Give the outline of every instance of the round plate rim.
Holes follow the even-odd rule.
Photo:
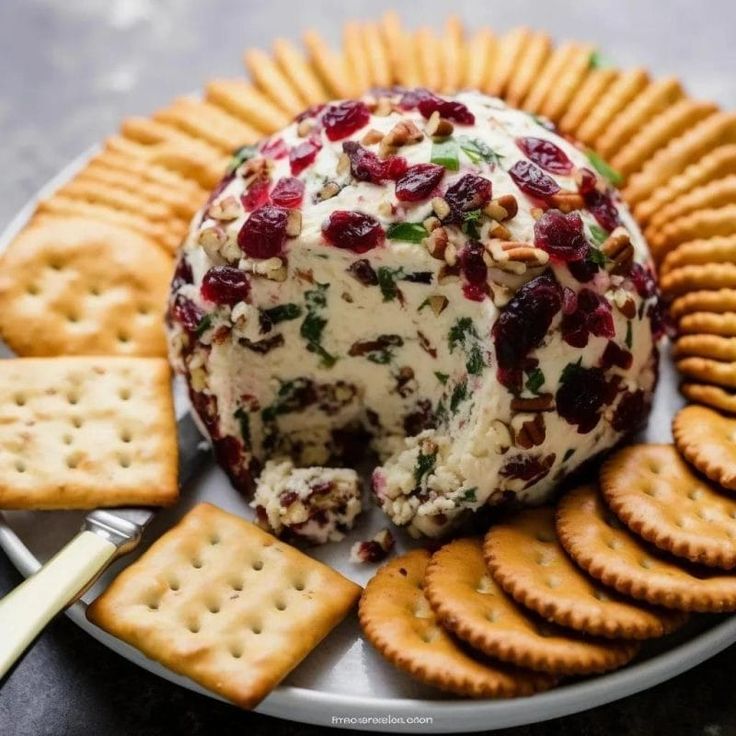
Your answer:
[[[421,732],[434,733],[485,731],[530,724],[577,713],[641,692],[693,668],[736,642],[736,616],[733,616],[682,644],[642,662],[617,671],[526,698],[506,700],[439,700],[375,698],[330,693],[301,687],[280,685],[255,709],[258,713],[314,725],[347,727],[354,730],[369,731],[380,725],[382,731],[401,733],[417,733],[416,725],[405,720],[417,716],[433,718],[432,723],[421,723]],[[76,602],[65,614],[84,631],[105,646],[133,663],[166,680],[217,700],[222,699],[188,679],[175,674],[87,621],[84,602]],[[0,233],[0,253],[4,250],[12,239],[30,219],[38,200],[48,195],[72,177],[100,148],[96,145],[86,150],[59,171],[23,206]],[[25,577],[37,572],[41,564],[15,533],[0,510],[0,545],[18,571]],[[346,722],[334,723],[333,717],[350,719]]]

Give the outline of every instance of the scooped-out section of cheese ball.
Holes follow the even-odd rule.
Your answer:
[[[357,431],[366,434],[381,463],[371,476],[375,498],[390,520],[417,535],[439,536],[479,507],[514,500],[531,503],[542,501],[565,475],[645,421],[657,379],[657,340],[663,332],[657,290],[645,243],[625,206],[586,153],[537,118],[477,92],[442,99],[424,90],[391,91],[308,110],[285,130],[236,154],[227,174],[195,219],[181,252],[173,283],[168,319],[172,362],[187,379],[192,404],[234,486],[248,494],[267,459],[286,455],[299,467],[339,462],[347,438]]]

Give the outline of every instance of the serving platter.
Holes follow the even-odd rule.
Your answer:
[[[700,616],[676,635],[646,645],[635,663],[615,673],[573,682],[543,694],[515,700],[478,701],[449,698],[411,681],[388,664],[362,639],[354,615],[339,627],[256,709],[261,713],[312,724],[398,732],[454,732],[495,729],[543,721],[588,709],[642,691],[699,664],[736,641],[736,617]],[[175,674],[89,623],[85,617],[86,606],[112,579],[116,573],[197,503],[205,500],[249,519],[254,516],[246,501],[230,485],[224,473],[210,463],[184,491],[182,501],[176,508],[160,511],[148,530],[138,553],[119,560],[66,614],[79,626],[104,645],[143,668],[175,684],[215,697],[189,680]],[[0,512],[0,545],[23,576],[31,575],[79,531],[84,514],[79,512]],[[348,551],[354,541],[370,537],[387,523],[381,512],[366,503],[367,509],[351,534],[342,542],[314,549],[310,553],[362,585],[373,575],[376,566],[351,564]],[[670,442],[670,419],[682,402],[677,391],[677,377],[666,349],[662,357],[661,378],[648,428],[641,438],[646,441]],[[88,151],[63,169],[19,213],[0,236],[1,251],[30,218],[38,198],[47,196],[82,167],[95,151]],[[189,411],[184,394],[178,386],[176,393],[178,414]],[[414,544],[409,538],[398,533],[397,546],[400,552]],[[11,356],[6,349],[1,357]]]

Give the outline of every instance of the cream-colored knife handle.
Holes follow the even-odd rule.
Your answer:
[[[112,542],[90,531],[83,531],[36,573],[0,600],[0,680],[4,676],[47,624],[81,594],[105,568],[117,553],[117,548]]]

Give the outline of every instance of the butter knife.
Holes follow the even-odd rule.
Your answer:
[[[80,533],[75,537],[37,572],[0,600],[0,681],[51,620],[80,597],[115,559],[132,551],[138,544],[146,527],[156,513],[156,508],[123,508],[94,510],[86,516]],[[209,449],[188,412],[177,423],[179,450],[179,485],[183,488],[201,465]]]

